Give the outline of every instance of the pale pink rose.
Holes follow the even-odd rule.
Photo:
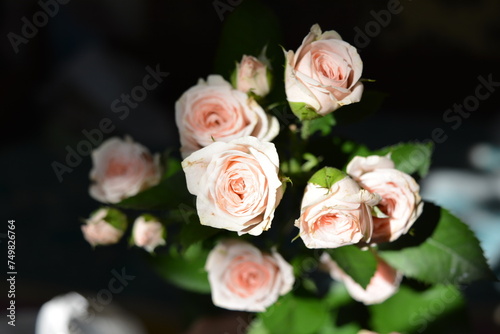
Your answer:
[[[291,291],[295,280],[292,266],[284,260],[280,254],[273,250],[270,254],[262,252],[251,244],[238,240],[227,240],[218,244],[209,254],[205,267],[211,287],[212,298],[214,305],[227,309],[254,312],[263,312],[281,296]]]
[[[160,180],[161,176],[161,170],[159,162],[159,155],[152,156],[147,148],[137,143],[133,142],[131,138],[127,136],[124,141],[116,136],[105,141],[96,149],[92,153],[93,168],[90,172],[90,178],[93,183],[89,190],[90,196],[99,201],[105,203],[117,203],[126,198],[133,196],[142,191],[157,184]]]
[[[408,232],[411,227],[423,211],[423,202],[419,193],[419,186],[415,180],[409,175],[394,168],[394,164],[389,157],[375,156],[364,157],[356,156],[352,160],[347,167],[347,173],[355,178],[362,187],[373,193],[377,193],[382,199],[378,206],[383,213],[389,217],[383,218],[372,217],[374,225],[372,239],[372,243],[378,243],[396,240],[402,235]]]
[[[391,267],[381,259],[377,257],[377,267],[374,275],[365,290],[340,268],[331,258],[327,253],[322,253],[320,260],[321,264],[329,271],[331,277],[336,280],[344,283],[345,286],[352,298],[367,305],[369,305],[381,303],[393,295],[399,290],[399,286],[403,276],[400,272]]]
[[[347,176],[333,184],[330,189],[325,188],[313,183],[308,183],[302,200],[300,218],[295,221],[295,226],[300,229],[300,235],[307,248],[334,248],[346,245],[355,244],[361,241],[369,241],[372,233],[372,224],[371,207],[377,204],[380,199],[378,196],[360,188],[356,182]]]
[[[244,55],[240,63],[237,63],[236,70],[235,87],[239,90],[246,93],[252,92],[256,95],[263,97],[269,94],[270,88],[267,71],[267,66],[255,57]]]
[[[214,140],[226,142],[246,136],[253,136],[265,141],[271,141],[279,133],[279,124],[276,118],[266,114],[260,105],[241,91],[232,88],[231,84],[218,75],[210,75],[205,83],[201,78],[197,85],[192,87],[185,92],[176,103],[176,123],[180,133],[181,153],[184,158],[193,152],[211,144]]]
[[[283,194],[283,185],[278,175],[279,169],[279,158],[274,144],[261,141],[254,137],[244,137],[228,142],[215,142],[204,148],[193,153],[181,163],[186,176],[187,186],[190,193],[197,196],[196,205],[199,218],[201,224],[233,231],[237,231],[239,235],[247,233],[257,235],[270,228],[275,209],[278,205]]]
[[[156,247],[162,245],[166,244],[164,237],[165,233],[165,229],[162,223],[152,217],[142,215],[137,217],[134,223],[132,231],[132,237],[135,245],[143,248],[149,252],[153,252]]]
[[[85,221],[85,225],[81,225],[81,229],[84,237],[92,246],[103,245],[109,245],[117,243],[122,237],[126,228],[126,217],[115,209],[101,208],[92,214],[90,218]],[[115,210],[112,219],[109,215],[110,210]],[[116,221],[111,221],[113,218]]]
[[[309,32],[296,52],[290,51],[286,52],[285,86],[287,98],[295,114],[301,119],[308,119],[318,115],[324,116],[345,105],[360,101],[364,87],[360,81],[363,65],[356,48],[344,41],[337,32],[333,31],[322,32],[318,24],[314,24]],[[310,110],[310,114],[303,114],[304,107]]]

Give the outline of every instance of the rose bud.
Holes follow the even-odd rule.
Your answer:
[[[166,234],[166,231],[163,225],[157,218],[147,214],[144,214],[138,217],[137,217],[134,223],[132,231],[132,238],[135,245],[143,248],[149,252],[152,253],[157,246],[164,245],[166,244],[165,238]]]
[[[126,198],[133,196],[146,189],[155,185],[160,181],[161,175],[161,170],[159,162],[159,155],[152,156],[147,148],[133,141],[130,137],[126,137],[124,141],[116,136],[105,141],[96,149],[92,153],[93,168],[90,172],[90,178],[93,182],[89,190],[90,196],[99,201],[105,203],[117,203]]]
[[[307,248],[334,248],[346,245],[355,244],[361,241],[368,242],[372,234],[372,224],[371,207],[378,203],[380,197],[360,188],[358,184],[347,175],[335,168],[325,167],[314,174],[307,184],[301,205],[301,215],[295,222],[295,226],[301,230],[299,234]]]
[[[322,32],[318,24],[314,24],[296,52],[290,51],[286,52],[285,87],[287,99],[294,114],[301,120],[313,119],[330,113],[342,106],[360,101],[363,90],[363,85],[360,81],[363,65],[355,47],[342,40],[341,36],[335,31]]]
[[[377,267],[374,275],[365,289],[364,289],[340,268],[331,258],[326,252],[321,255],[320,261],[323,267],[329,271],[331,277],[336,280],[344,283],[345,286],[352,298],[367,305],[376,304],[381,303],[393,295],[398,291],[403,275],[390,266],[381,259],[377,257]]]
[[[228,142],[215,142],[204,148],[193,153],[181,163],[185,173],[188,189],[191,194],[196,195],[196,208],[201,224],[232,231],[237,231],[239,235],[247,233],[254,235],[259,235],[270,228],[274,213],[283,195],[283,185],[278,175],[279,169],[279,159],[274,143],[264,142],[254,137],[244,137]]]
[[[252,93],[260,97],[266,96],[270,90],[270,73],[266,65],[258,59],[252,56],[244,55],[240,63],[237,63],[236,68],[232,76],[232,83],[235,88],[245,93]]]
[[[176,103],[175,107],[176,113],[176,123],[180,133],[181,153],[184,158],[193,152],[211,144],[215,141],[222,142],[228,142],[235,139],[247,136],[254,136],[263,141],[270,141],[276,137],[279,131],[279,124],[276,118],[268,115],[256,101],[241,91],[232,88],[231,84],[218,75],[210,75],[205,83],[201,78],[197,85],[192,87],[185,92]]]
[[[208,277],[211,288],[213,304],[226,309],[253,312],[263,312],[281,296],[291,291],[294,282],[293,267],[283,259],[279,253],[273,250],[270,254],[262,252],[251,244],[238,240],[227,240],[220,243],[209,253],[205,268],[208,273]]]
[[[378,207],[385,217],[373,217],[373,228],[372,243],[379,243],[397,240],[402,235],[408,232],[410,228],[420,215],[423,209],[423,202],[419,193],[419,186],[415,180],[409,175],[396,169],[394,163],[390,158],[381,156],[374,156],[364,157],[356,156],[351,160],[346,169],[347,173],[353,177],[365,189],[382,197],[381,201],[378,205]]]
[[[118,210],[113,208],[101,208],[91,214],[90,218],[85,221],[85,225],[82,225],[81,228],[84,238],[94,247],[98,245],[109,245],[117,243],[122,237],[127,227],[127,216]]]

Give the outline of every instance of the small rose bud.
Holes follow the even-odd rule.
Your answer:
[[[109,245],[117,243],[123,235],[127,227],[127,219],[125,214],[118,210],[113,208],[101,208],[91,214],[90,218],[85,221],[85,225],[81,226],[82,231],[85,239],[94,247],[98,245]]]
[[[270,90],[270,79],[271,81],[270,73],[266,65],[258,59],[252,56],[244,55],[240,63],[237,63],[235,71],[232,77],[232,83],[235,88],[246,93],[252,93],[260,97],[266,96]]]
[[[148,252],[152,253],[156,247],[161,245],[165,245],[166,243],[165,239],[166,231],[163,225],[157,218],[147,214],[137,217],[133,226],[132,235],[133,241],[136,246],[141,247],[148,251]]]

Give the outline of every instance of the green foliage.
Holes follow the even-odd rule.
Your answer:
[[[439,285],[422,292],[415,291],[405,286],[401,286],[397,294],[380,304],[370,306],[369,308],[372,316],[371,325],[376,332],[380,333],[398,332],[403,333],[421,333],[429,327],[430,323],[458,309],[463,306],[463,300],[459,291],[454,286],[443,286]]]
[[[473,232],[462,222],[448,211],[444,209],[440,209],[437,225],[431,236],[418,245],[397,250],[381,251],[380,255],[392,266],[399,270],[408,277],[414,278],[424,282],[433,284],[444,283],[452,283],[457,284],[468,283],[482,279],[496,279],[487,263],[480,245]],[[420,220],[415,224],[425,224],[425,221]],[[424,212],[428,206],[426,205]]]
[[[190,202],[192,197],[187,190],[184,173],[180,165],[180,161],[173,159],[168,159],[168,166],[160,183],[157,185],[141,192],[134,196],[127,198],[116,204],[118,207],[126,209],[146,210],[169,209],[175,209],[183,203]]]
[[[124,231],[127,229],[128,224],[127,220],[127,216],[119,210],[114,208],[107,208],[107,213],[105,217],[104,216],[104,220],[114,227],[119,230]]]
[[[376,258],[370,250],[364,251],[355,246],[344,246],[338,248],[325,250],[344,272],[350,276],[355,281],[364,288],[368,285],[376,270],[377,264]]]
[[[330,189],[331,186],[337,182],[348,176],[341,171],[335,168],[329,167],[324,167],[318,171],[310,178],[309,182],[320,186],[324,188]]]
[[[317,118],[307,121],[303,121],[301,131],[301,138],[305,140],[316,132],[320,132],[322,136],[326,136],[330,134],[333,127],[336,123],[332,113],[325,116]]]
[[[305,103],[301,102],[289,102],[289,105],[292,111],[300,120],[305,121],[312,120],[321,117],[312,107]]]
[[[162,277],[181,288],[200,293],[210,293],[210,287],[207,273],[204,268],[208,254],[208,250],[204,249],[200,244],[193,244],[183,252],[181,252],[172,247],[169,255],[161,255],[151,258],[151,262],[153,266]]]
[[[328,316],[328,311],[319,299],[313,298],[307,298],[297,297],[290,293],[280,299],[265,312],[258,315],[258,317],[269,333],[278,334],[312,334],[317,332],[323,325]]]

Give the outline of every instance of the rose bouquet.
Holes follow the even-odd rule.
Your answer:
[[[110,138],[93,152],[90,195],[106,205],[94,212],[82,227],[85,239],[94,247],[116,243],[130,230],[130,243],[153,253],[149,261],[165,279],[183,288],[210,295],[214,305],[225,309],[251,312],[245,320],[248,333],[357,333],[368,327],[378,332],[421,332],[434,320],[460,306],[462,301],[458,287],[476,280],[494,278],[476,238],[467,226],[445,209],[421,200],[418,181],[428,172],[433,143],[402,143],[374,150],[360,143],[336,136],[334,127],[348,117],[360,120],[366,110],[378,106],[367,98],[374,95],[364,88],[362,75],[363,63],[356,49],[334,31],[322,31],[319,25],[313,25],[300,46],[272,59],[266,58],[266,47],[258,57],[243,54],[228,82],[221,74],[212,74],[185,91],[174,104],[181,147],[164,155],[162,159],[131,139]],[[282,81],[274,74],[282,58],[285,62]]]

